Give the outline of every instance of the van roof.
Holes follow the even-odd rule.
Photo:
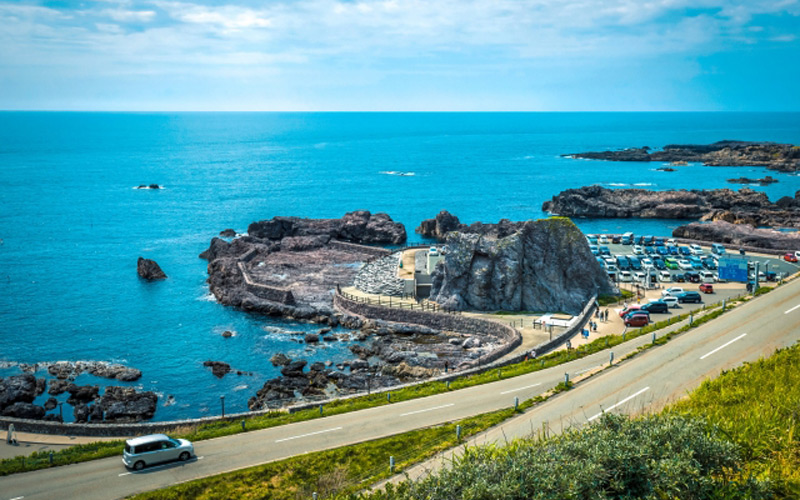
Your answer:
[[[153,442],[167,440],[170,438],[164,434],[153,434],[151,435],[141,436],[127,440],[126,443],[131,446],[137,446],[148,443]]]

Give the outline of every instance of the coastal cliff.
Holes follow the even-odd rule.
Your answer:
[[[573,314],[579,313],[594,294],[613,293],[613,287],[607,275],[594,258],[582,233],[570,220],[562,217],[519,223],[519,229],[508,236],[498,237],[473,233],[451,232],[446,236],[447,252],[444,259],[434,270],[431,298],[441,305],[455,309],[527,311],[561,311]]]
[[[650,162],[666,162],[670,163],[697,162],[709,166],[759,166],[782,172],[796,172],[800,166],[800,146],[767,142],[732,141],[728,140],[706,145],[667,145],[661,150],[652,150],[648,147],[633,148],[611,151],[574,153],[562,156],[578,159],[588,159],[614,161]]]
[[[507,219],[502,219],[497,223],[488,223],[476,222],[470,225],[463,224],[457,217],[443,209],[435,218],[423,220],[415,232],[426,238],[431,238],[441,242],[445,241],[449,232],[453,231],[457,231],[464,234],[475,234],[489,236],[495,238],[502,238],[510,235],[521,229],[525,222],[513,222]]]

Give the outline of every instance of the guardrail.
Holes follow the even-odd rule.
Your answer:
[[[348,300],[358,303],[393,308],[439,313],[460,315],[461,311],[455,309],[443,307],[436,303],[425,300],[416,304],[412,303],[405,303],[395,300],[393,301],[391,296],[384,298],[379,295],[375,298],[358,296],[342,291],[340,286],[337,284],[336,293],[341,295]]]

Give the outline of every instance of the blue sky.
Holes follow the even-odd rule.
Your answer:
[[[649,110],[800,111],[800,0],[295,0],[279,1],[231,0],[0,0],[0,109],[97,110],[509,110],[556,111]]]

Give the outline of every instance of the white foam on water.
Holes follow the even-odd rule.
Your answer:
[[[234,392],[238,392],[247,389],[249,386],[245,384],[234,387],[233,390]]]

